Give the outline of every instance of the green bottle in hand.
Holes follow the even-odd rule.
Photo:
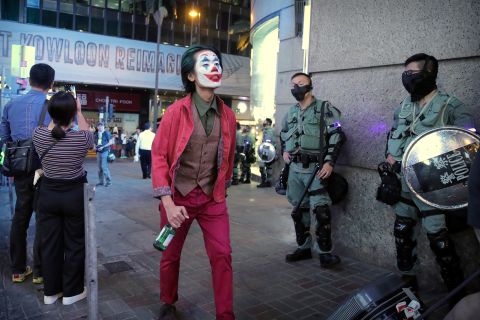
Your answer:
[[[162,229],[157,237],[153,243],[153,246],[157,249],[161,251],[164,251],[167,247],[173,238],[176,233],[175,229],[169,224],[167,223]]]

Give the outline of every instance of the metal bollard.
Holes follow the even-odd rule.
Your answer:
[[[95,193],[95,186],[91,186],[87,184],[84,184],[84,200],[85,226],[86,266],[87,295],[88,307],[88,319],[93,320],[98,320],[98,295],[97,260],[96,235],[95,214],[95,210],[93,200]]]

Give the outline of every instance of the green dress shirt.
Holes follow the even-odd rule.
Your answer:
[[[208,137],[210,135],[213,129],[214,121],[216,112],[219,116],[216,99],[215,96],[211,103],[207,102],[202,99],[198,93],[194,92],[193,95],[193,101],[195,105],[199,115],[202,124]]]

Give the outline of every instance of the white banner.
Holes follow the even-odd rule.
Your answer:
[[[10,66],[11,48],[13,44],[32,46],[36,48],[35,59],[37,63],[47,63],[56,70],[56,81],[76,82],[129,87],[154,88],[155,80],[155,60],[156,44],[148,42],[92,34],[88,33],[6,21],[0,21],[0,64]],[[250,96],[250,59],[246,57],[235,56],[223,54],[224,73],[221,87],[216,92],[220,94],[244,96]],[[159,88],[167,90],[183,90],[180,74],[181,64],[181,57],[186,48],[161,44],[159,58]]]

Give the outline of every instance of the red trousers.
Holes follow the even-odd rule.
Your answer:
[[[167,248],[163,253],[160,263],[160,300],[168,304],[174,304],[178,299],[178,284],[181,252],[189,229],[195,218],[198,222],[203,234],[205,247],[211,264],[213,285],[216,309],[216,319],[234,319],[233,306],[233,275],[231,263],[231,252],[230,241],[229,220],[226,202],[216,203],[211,195],[207,195],[198,187],[184,197],[179,192],[175,192],[175,205],[185,207],[189,217],[180,227]],[[161,229],[167,222],[166,211],[161,203],[160,207],[161,215]]]

